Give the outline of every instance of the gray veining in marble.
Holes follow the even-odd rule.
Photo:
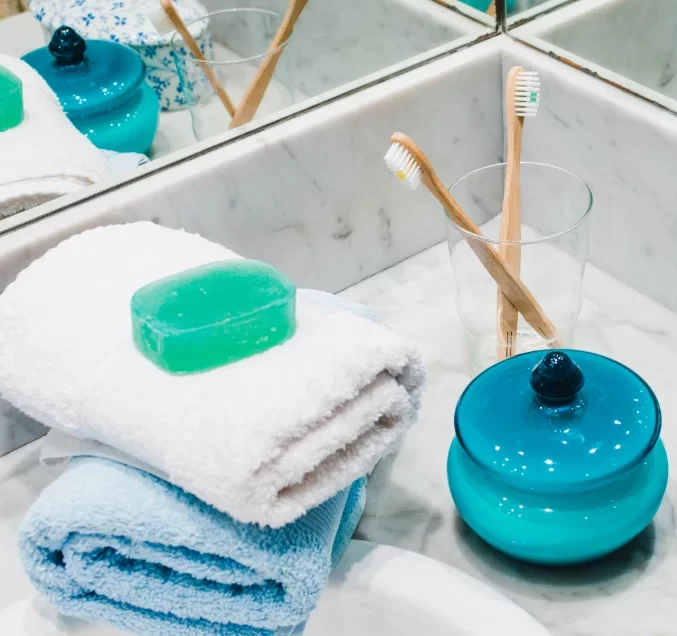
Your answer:
[[[341,293],[345,298],[366,304],[399,333],[412,339],[420,348],[430,376],[418,424],[408,433],[397,455],[380,465],[370,480],[366,512],[358,529],[357,537],[417,551],[460,568],[492,585],[527,609],[556,636],[674,636],[677,601],[677,533],[675,511],[677,488],[674,477],[670,479],[667,496],[653,524],[625,548],[595,563],[573,568],[543,568],[520,563],[500,554],[478,539],[457,516],[447,485],[446,457],[453,434],[453,413],[457,399],[469,380],[465,365],[461,324],[454,307],[451,268],[447,245],[438,245]],[[677,461],[677,398],[673,389],[677,379],[677,315],[590,265],[585,278],[585,302],[573,345],[611,356],[632,367],[652,385],[662,405],[664,417],[663,437],[671,461]]]

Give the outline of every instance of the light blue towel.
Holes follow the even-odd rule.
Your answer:
[[[320,596],[331,569],[346,548],[364,508],[366,478],[362,479],[288,526],[275,530],[235,521],[182,490],[135,468],[100,458],[86,457],[72,460],[65,473],[46,488],[24,518],[20,532],[20,550],[24,566],[35,587],[62,613],[95,622],[107,622],[137,634],[164,636],[223,635],[262,636],[298,633]]]

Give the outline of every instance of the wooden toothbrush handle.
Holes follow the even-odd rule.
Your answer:
[[[306,5],[308,0],[291,0],[282,22],[269,47],[268,51],[276,51],[265,56],[252,81],[248,87],[233,116],[229,126],[231,129],[251,121],[258,109],[274,73],[279,59],[284,51],[284,47],[280,48],[290,37],[296,22]]]
[[[186,44],[197,61],[201,69],[221,102],[231,117],[235,115],[235,108],[224,88],[219,81],[214,71],[202,52],[197,43],[188,30],[180,16],[170,0],[161,0],[161,5],[175,28],[179,33]]]
[[[562,346],[557,339],[556,329],[527,287],[522,282],[509,268],[496,249],[486,242],[480,239],[474,239],[464,234],[463,237],[477,256],[487,271],[510,301],[524,317],[528,324],[544,339],[548,341],[550,346],[557,348]],[[435,175],[430,177],[424,173],[423,182],[443,206],[451,220],[458,226],[467,232],[482,237],[480,229],[463,211],[455,200]]]
[[[511,69],[507,79],[505,101],[506,106],[507,146],[504,193],[501,218],[499,253],[510,269],[519,278],[521,274],[521,247],[519,243],[511,244],[506,241],[521,241],[520,178],[520,169],[521,147],[524,118],[515,115],[515,85],[517,77],[523,68],[518,66]],[[518,311],[508,299],[500,287],[497,291],[497,361],[502,360],[515,354],[516,350],[518,319]]]

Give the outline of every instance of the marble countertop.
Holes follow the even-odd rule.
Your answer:
[[[399,333],[412,339],[420,346],[430,374],[419,422],[408,434],[398,454],[382,463],[370,480],[367,507],[356,537],[416,551],[457,567],[499,589],[530,612],[556,636],[674,636],[677,632],[677,552],[675,506],[677,496],[675,477],[670,478],[667,494],[653,524],[625,548],[595,563],[569,568],[551,569],[519,563],[496,552],[474,534],[457,516],[446,482],[446,456],[453,434],[453,413],[457,399],[470,378],[464,365],[462,326],[454,309],[450,261],[446,244],[437,245],[343,292],[344,297],[367,305]],[[585,301],[573,346],[609,355],[633,368],[649,382],[661,402],[664,418],[662,437],[671,461],[677,462],[677,315],[589,265],[585,277]]]
[[[462,348],[462,328],[453,306],[450,261],[445,243],[421,253],[342,292],[343,296],[371,307],[389,326],[418,343],[427,364],[429,380],[419,421],[406,438],[398,454],[382,463],[371,478],[365,514],[356,537],[392,545],[424,554],[457,567],[495,587],[527,609],[556,636],[674,636],[677,632],[677,554],[675,506],[677,495],[674,478],[670,480],[667,496],[653,524],[628,546],[601,561],[573,568],[549,569],[522,564],[500,555],[477,538],[458,518],[446,484],[446,455],[453,433],[453,411],[458,397],[470,378],[465,369]],[[672,461],[677,460],[677,394],[671,393],[677,378],[677,316],[595,268],[589,266],[585,281],[585,303],[574,345],[611,356],[631,366],[651,384],[662,403],[664,414],[663,439]],[[37,463],[40,440],[0,459],[0,553],[4,562],[0,576],[0,625],[28,625],[30,635],[76,634],[77,626],[56,616],[30,586],[21,568],[16,548],[16,532],[21,519],[42,488],[59,473]]]

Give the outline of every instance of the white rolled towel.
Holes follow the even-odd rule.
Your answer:
[[[96,228],[66,240],[22,271],[0,297],[0,394],[12,404],[39,421],[77,437],[97,441],[126,453],[177,485],[238,520],[276,527],[289,523],[371,471],[382,456],[390,452],[417,417],[424,375],[422,364],[414,348],[389,329],[362,314],[327,301],[327,295],[299,290],[297,301],[297,331],[291,339],[256,356],[203,373],[177,376],[159,369],[136,350],[131,334],[130,299],[137,289],[159,278],[206,263],[238,257],[234,253],[197,235],[143,223]]]
[[[0,65],[8,69],[23,82],[24,119],[21,124],[5,132],[0,132],[0,219],[98,182],[111,174],[106,158],[89,140],[76,129],[63,112],[55,94],[36,71],[20,59],[0,54]]]

